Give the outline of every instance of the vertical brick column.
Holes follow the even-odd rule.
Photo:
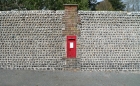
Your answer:
[[[80,22],[80,18],[78,14],[77,7],[78,9],[78,5],[76,4],[66,4],[64,5],[65,9],[65,13],[63,17],[63,23],[65,24],[65,28],[66,29],[62,30],[62,34],[63,36],[72,35],[80,36],[80,31],[77,27],[77,24],[81,23]],[[77,47],[76,51],[77,49],[76,54],[77,55],[76,58],[73,59],[69,58],[67,60],[66,54],[66,50],[64,56],[66,63],[64,66],[64,70],[75,70],[73,71],[78,70],[80,70],[80,61],[81,61],[79,57],[80,57],[78,52],[78,48],[79,44],[77,40],[76,39],[77,43]],[[66,47],[66,37],[64,43],[65,45],[65,49]]]
[[[65,9],[65,13],[63,18],[63,22],[65,25],[65,30],[62,31],[63,36],[70,35],[80,35],[80,30],[77,29],[77,24],[80,23],[80,18],[78,14],[77,9],[78,5],[76,4],[64,4]]]

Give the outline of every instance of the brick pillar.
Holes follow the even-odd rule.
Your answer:
[[[80,36],[80,31],[77,27],[77,24],[81,23],[80,22],[80,17],[79,17],[77,9],[78,5],[76,4],[66,4],[64,5],[65,9],[65,13],[63,17],[63,22],[65,25],[65,30],[62,30],[62,34],[63,36],[72,35]],[[66,51],[64,55],[64,56],[66,63],[66,65],[64,65],[64,70],[75,70],[73,71],[78,70],[80,69],[80,64],[81,66],[80,61],[81,61],[79,57],[81,56],[79,54],[78,51],[79,46],[78,48],[79,44],[77,40],[76,39],[77,43],[77,47],[76,56],[77,54],[76,58],[73,59],[69,58],[66,57]],[[64,42],[65,48],[66,50],[66,38]]]
[[[65,25],[65,30],[62,31],[63,36],[70,35],[80,35],[80,30],[77,29],[77,24],[81,23],[80,22],[80,17],[79,17],[77,9],[78,5],[76,4],[64,4],[65,9],[65,13],[63,18],[63,22]]]

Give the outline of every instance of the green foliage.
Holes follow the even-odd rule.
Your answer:
[[[111,4],[108,0],[105,0],[101,2],[96,6],[96,10],[99,11],[113,11],[114,10]]]
[[[95,11],[96,9],[95,10],[96,4],[97,6],[99,2],[96,1],[98,0],[88,0],[90,10]]]
[[[3,11],[15,9],[22,9],[23,5],[22,7],[23,0],[0,0],[0,10]]]
[[[125,8],[125,4],[122,4],[124,3],[120,0],[109,0],[109,1],[112,5],[113,9],[116,11],[123,11]]]
[[[10,10],[15,9],[22,10],[26,8],[28,10],[40,10],[44,9],[53,10],[60,10],[64,9],[63,3],[64,4],[78,4],[79,10],[87,10],[88,8],[88,0],[0,0],[0,9],[1,11],[6,10]]]
[[[23,3],[24,7],[28,10],[38,10],[42,8],[42,0],[25,0]]]
[[[78,4],[79,11],[80,10],[87,10],[88,8],[88,0],[56,0],[58,1],[54,0],[55,1],[51,0],[49,1],[51,2],[47,5],[44,5],[48,8],[46,9],[56,10],[60,10],[64,9],[63,3],[64,4]],[[50,6],[49,7],[49,5],[50,5]]]
[[[94,0],[0,0],[0,11],[13,10],[15,9],[20,10],[25,10],[23,9],[32,10],[43,10],[41,9],[48,10],[63,10],[64,8],[63,4],[78,4],[78,10],[89,10],[90,7],[92,9],[90,10],[95,10],[95,6],[99,4],[95,3],[96,2],[98,1]],[[118,11],[123,10],[124,10],[125,6],[121,0],[108,0],[112,5],[113,9]],[[97,10],[99,10],[98,8]],[[103,3],[102,4],[103,6]]]

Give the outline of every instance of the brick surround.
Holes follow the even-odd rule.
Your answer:
[[[79,17],[77,9],[78,5],[74,4],[66,4],[64,5],[65,7],[65,13],[63,18],[63,22],[65,25],[65,30],[62,31],[63,36],[70,35],[80,35],[80,31],[77,27],[77,24],[81,23],[80,22],[80,17]]]

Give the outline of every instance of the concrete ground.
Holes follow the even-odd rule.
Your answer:
[[[128,73],[120,72],[122,73],[110,72],[83,72],[65,71],[41,71],[17,70],[8,70],[0,69],[0,86],[140,86],[140,74],[136,73]]]

